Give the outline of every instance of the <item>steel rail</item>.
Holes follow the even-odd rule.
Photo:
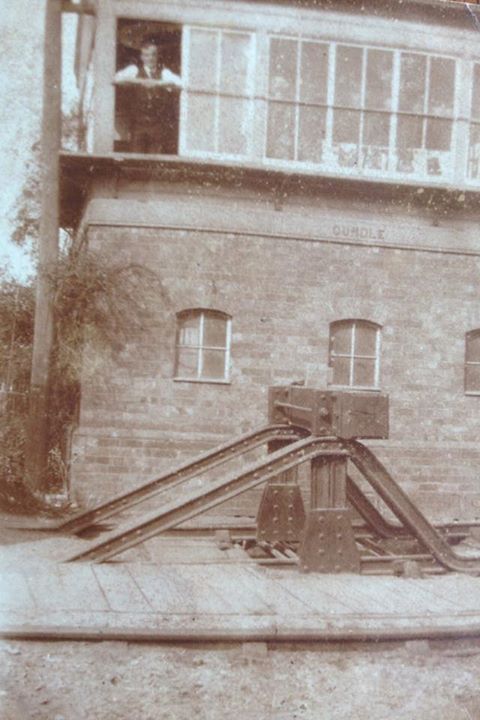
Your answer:
[[[331,616],[322,629],[313,623],[310,628],[299,628],[275,625],[267,619],[264,627],[242,630],[226,628],[156,628],[152,627],[134,628],[117,628],[106,625],[98,627],[35,625],[3,626],[0,630],[0,638],[6,640],[39,641],[37,640],[100,641],[123,641],[143,643],[177,643],[194,645],[200,643],[233,643],[266,642],[274,644],[283,642],[292,643],[336,642],[355,643],[391,641],[403,642],[413,640],[455,640],[480,637],[480,624],[474,620],[467,624],[424,625],[420,627],[372,627],[368,628],[350,627],[332,627]]]
[[[306,435],[308,431],[294,426],[284,425],[268,425],[259,428],[237,437],[198,456],[159,476],[154,476],[138,487],[126,492],[78,514],[56,526],[56,530],[77,533],[100,521],[111,517],[142,502],[191,479],[196,475],[213,469],[274,439],[293,440]]]
[[[448,543],[429,522],[398,484],[394,480],[384,466],[368,448],[358,441],[354,440],[343,440],[342,445],[348,452],[352,461],[362,473],[365,479],[378,494],[397,517],[425,547],[441,565],[453,571],[474,574],[480,574],[480,557],[470,558],[461,557],[452,551]]]
[[[336,438],[308,437],[270,454],[266,458],[252,463],[240,472],[234,471],[224,479],[213,483],[207,488],[198,488],[171,502],[162,508],[111,532],[100,541],[92,541],[87,549],[68,559],[72,561],[82,560],[101,562],[109,559],[128,549],[137,545],[152,537],[216,506],[308,460],[321,455],[335,454],[336,456],[347,453],[343,448],[342,442]]]

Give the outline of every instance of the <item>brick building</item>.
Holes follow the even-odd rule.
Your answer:
[[[308,0],[270,2],[173,0],[101,0],[96,17],[81,17],[77,46],[77,71],[86,131],[83,152],[62,155],[64,223],[76,224],[91,246],[118,260],[140,262],[160,275],[164,294],[156,322],[132,339],[98,383],[84,382],[78,428],[73,435],[72,492],[84,504],[133,486],[160,469],[265,421],[268,385],[296,382],[390,394],[390,439],[372,443],[404,487],[433,520],[480,516],[480,304],[480,241],[478,236],[480,175],[480,13],[462,4],[424,0],[400,2]],[[118,70],[139,63],[145,38],[158,44],[159,63],[181,79],[181,86],[157,88],[119,81]],[[160,145],[138,148],[138,108],[160,102],[162,121],[156,125]],[[243,497],[230,512],[255,513],[254,503]]]

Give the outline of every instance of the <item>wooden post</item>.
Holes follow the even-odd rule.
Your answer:
[[[112,152],[115,132],[115,88],[113,84],[115,72],[116,42],[116,17],[112,0],[101,0],[97,9],[97,21],[95,41],[94,66],[95,79],[94,94],[94,129],[93,133],[94,153],[98,155],[108,154]]]
[[[61,144],[61,104],[62,26],[61,0],[46,0],[45,26],[41,162],[41,210],[37,281],[29,413],[29,427],[26,452],[27,481],[34,492],[42,492],[47,489],[48,427],[48,411],[50,364],[54,338],[53,289],[50,277],[56,263],[58,251],[59,216],[59,152]]]

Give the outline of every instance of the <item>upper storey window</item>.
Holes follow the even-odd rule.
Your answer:
[[[454,95],[455,63],[453,59],[409,53],[402,53],[398,110],[397,140],[398,170],[402,172],[444,176],[450,170],[452,135],[452,121],[454,109]]]
[[[255,46],[253,33],[228,30],[189,27],[184,29],[185,84],[188,89],[183,98],[182,113],[182,152],[186,154],[217,155],[238,157],[250,154],[252,137],[253,104],[255,61]]]
[[[452,180],[453,167],[456,63],[453,58],[404,50],[361,46],[324,40],[265,34],[241,29],[187,26],[123,19],[118,22],[116,89],[116,151],[246,160],[347,175],[441,181]],[[470,160],[470,174],[477,177],[480,153],[480,64],[474,72]]]
[[[373,175],[406,175],[446,177],[451,170],[452,122],[454,107],[454,85],[455,61],[447,58],[390,50],[277,37],[271,37],[269,51],[268,110],[265,158],[321,165],[326,171]]]
[[[328,44],[282,38],[271,38],[268,86],[268,113],[266,147],[266,157],[322,163],[326,131],[327,86],[329,57],[328,52]]]
[[[174,154],[178,152],[179,116],[179,99],[182,83],[180,62],[181,52],[181,30],[177,26],[151,22],[120,20],[118,26],[117,61],[117,71],[115,75],[116,95],[115,129],[116,135],[114,150],[143,153]]]

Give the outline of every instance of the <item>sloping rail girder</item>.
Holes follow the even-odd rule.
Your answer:
[[[235,471],[222,480],[214,482],[207,488],[198,488],[167,504],[161,509],[144,516],[140,520],[127,524],[108,534],[100,541],[92,541],[87,548],[69,560],[74,561],[80,560],[100,562],[108,560],[162,532],[198,515],[270,479],[319,455],[346,455],[342,442],[335,438],[308,437],[270,454],[266,458],[252,463],[241,471]]]
[[[257,486],[294,467],[320,456],[335,456],[344,455],[349,457],[368,483],[397,518],[440,564],[453,571],[480,574],[480,558],[464,558],[453,552],[447,541],[428,521],[371,451],[357,440],[343,440],[333,437],[314,437],[310,436],[296,441],[260,460],[253,462],[241,471],[233,471],[223,479],[214,481],[207,487],[196,488],[171,501],[158,510],[146,514],[136,521],[126,523],[108,534],[100,541],[91,541],[83,551],[69,559],[100,562],[108,560],[129,549],[248,490]],[[349,498],[370,524],[380,526],[388,535],[398,529],[386,521],[366,499],[358,488],[353,492],[354,483],[350,480],[348,484]],[[366,502],[360,503],[360,495]]]
[[[353,508],[363,519],[369,528],[375,532],[378,536],[384,539],[395,538],[405,534],[405,529],[403,525],[389,522],[376,508],[362,491],[351,477],[347,474],[346,491],[347,498]]]
[[[273,440],[293,441],[297,439],[309,435],[308,431],[298,427],[280,424],[263,426],[233,439],[208,451],[162,475],[153,477],[138,487],[104,502],[91,509],[75,515],[56,527],[57,530],[74,533],[78,533],[95,524],[114,516],[162,493],[186,482],[195,476],[220,466]]]
[[[346,493],[349,503],[363,519],[370,530],[381,539],[403,539],[412,537],[411,531],[399,522],[389,522],[362,491],[351,477],[347,475]],[[449,523],[437,524],[433,525],[436,531],[441,533],[443,537],[448,538],[449,543],[457,543],[466,538],[472,528],[480,528],[480,521],[461,522],[457,521]]]
[[[480,574],[480,557],[465,558],[460,556],[453,551],[446,540],[430,523],[391,476],[384,466],[369,449],[357,440],[342,441],[343,448],[348,451],[351,460],[362,474],[366,480],[400,521],[424,546],[441,565],[453,571],[474,574]]]

